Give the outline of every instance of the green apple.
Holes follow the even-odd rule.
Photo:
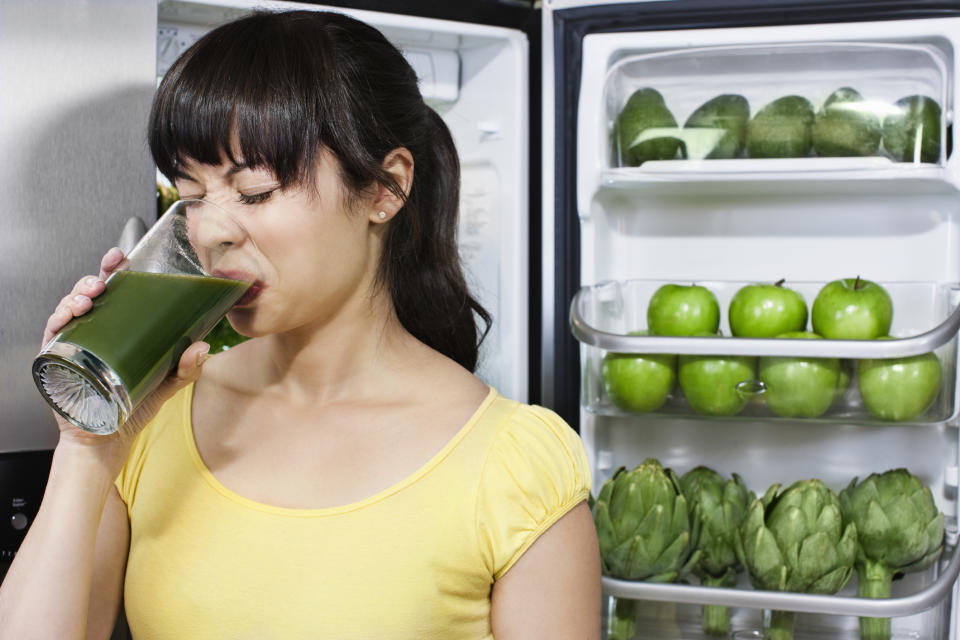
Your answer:
[[[812,358],[774,356],[760,358],[758,364],[758,376],[765,387],[763,395],[767,405],[776,415],[783,417],[798,417],[813,418],[822,415],[834,401],[840,379],[840,364],[838,358]],[[815,333],[803,331],[804,332],[789,332],[776,337],[792,339],[823,339]]]
[[[649,301],[647,313],[648,326],[651,333],[655,335],[684,336],[692,336],[698,334],[715,334],[719,328],[720,310],[716,297],[709,289],[698,285],[688,285],[666,284],[657,289]]]
[[[858,277],[833,281],[824,286],[817,295],[812,306],[811,320],[813,331],[826,339],[854,339],[867,340],[886,335],[889,331],[892,323],[893,307],[891,298],[887,291],[879,284]]]
[[[605,392],[612,403],[619,408],[633,412],[648,412],[655,411],[663,405],[673,388],[676,380],[676,356],[672,354],[632,354],[611,352],[604,356],[601,367],[601,373]],[[631,332],[632,335],[644,335],[646,331]]]
[[[910,420],[924,413],[933,403],[939,392],[942,374],[940,361],[933,352],[901,358],[859,360],[858,367],[858,385],[864,404],[871,415],[884,420],[897,421],[905,421]],[[880,339],[892,339],[885,336]]]
[[[728,319],[732,336],[745,337],[774,337],[783,333],[794,331],[803,331],[806,327],[808,312],[807,306],[802,296],[794,290],[782,286],[784,279],[772,284],[751,284],[743,287],[737,291],[731,300],[728,311]]]
[[[746,405],[750,397],[742,393],[737,387],[742,382],[756,380],[756,358],[747,356],[715,356],[681,355],[678,358],[678,381],[685,398],[693,410],[700,414],[719,416],[728,416],[738,414]]]

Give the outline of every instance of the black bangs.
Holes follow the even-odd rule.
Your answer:
[[[309,180],[316,150],[322,141],[322,125],[326,120],[324,95],[316,95],[317,76],[324,76],[326,71],[318,68],[324,56],[303,56],[302,51],[323,49],[323,43],[314,42],[308,46],[277,47],[276,42],[305,36],[270,19],[270,14],[257,14],[250,18],[224,25],[198,41],[178,60],[165,76],[154,99],[149,128],[149,142],[154,160],[159,170],[171,180],[183,176],[181,168],[185,159],[207,164],[220,164],[226,159],[239,165],[271,169],[283,186],[302,184]]]

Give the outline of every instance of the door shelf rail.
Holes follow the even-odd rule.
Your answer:
[[[581,288],[575,295],[570,307],[570,325],[574,337],[583,344],[611,352],[746,356],[775,356],[865,359],[880,359],[906,357],[931,352],[941,347],[954,338],[960,329],[960,307],[952,302],[953,309],[945,319],[934,327],[916,335],[887,340],[812,340],[774,338],[708,337],[630,335],[598,328],[592,319],[594,306],[608,304],[622,309],[627,303],[623,300],[622,287],[632,283],[604,283]],[[605,294],[604,290],[613,291],[613,297],[602,301],[597,299]],[[702,283],[709,288],[714,283]]]
[[[953,547],[950,551],[949,561],[932,583],[924,589],[906,596],[882,599],[872,599],[849,596],[824,595],[688,585],[624,580],[603,576],[602,583],[604,592],[615,597],[637,600],[667,601],[678,603],[765,609],[811,613],[874,617],[897,617],[919,613],[933,608],[950,595],[960,572],[960,547]]]

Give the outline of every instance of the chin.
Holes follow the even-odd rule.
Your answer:
[[[255,316],[251,309],[235,308],[229,311],[226,315],[230,324],[237,333],[245,337],[250,338],[258,337],[259,333],[255,331]]]
[[[253,308],[235,308],[228,313],[229,322],[237,333],[251,339],[280,333],[286,329],[286,325],[278,326],[277,322],[272,322],[261,313],[259,315]]]

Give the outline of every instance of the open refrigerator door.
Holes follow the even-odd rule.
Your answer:
[[[594,511],[604,555],[607,638],[956,638],[958,431],[956,334],[960,326],[960,160],[953,152],[960,21],[959,17],[705,28],[629,28],[633,5],[624,4],[612,28],[580,31],[576,127],[565,153],[545,150],[545,159],[575,165],[574,216],[555,223],[575,225],[578,288],[569,300],[569,330],[578,343],[576,357],[554,363],[555,370],[579,365],[579,426],[594,473]],[[686,481],[695,467],[714,469],[729,485],[708,496]],[[763,310],[777,305],[785,287],[803,306],[781,328]],[[875,328],[842,326],[854,308],[879,313]],[[872,589],[868,569],[880,563],[893,579],[889,594]],[[727,549],[726,581],[715,581],[706,560],[715,559]],[[544,12],[545,42],[562,21],[556,6]],[[559,139],[561,108],[545,124],[544,141]],[[719,606],[729,611],[728,626],[711,626],[707,618]],[[864,485],[882,487],[859,507]],[[708,513],[725,512],[725,531]],[[557,203],[564,188],[546,185]],[[556,42],[544,52],[566,55]],[[659,2],[667,12],[684,3]],[[559,184],[564,167],[552,166]]]
[[[493,324],[481,347],[478,376],[507,396],[525,400],[529,397],[529,220],[528,179],[529,169],[528,100],[529,47],[525,33],[514,29],[367,10],[304,3],[251,0],[159,0],[158,9],[157,74],[159,78],[185,49],[212,28],[254,10],[326,10],[346,13],[376,27],[400,49],[417,74],[425,102],[442,116],[452,134],[460,156],[461,174],[460,224],[458,238],[461,260],[473,293],[493,317]]]

